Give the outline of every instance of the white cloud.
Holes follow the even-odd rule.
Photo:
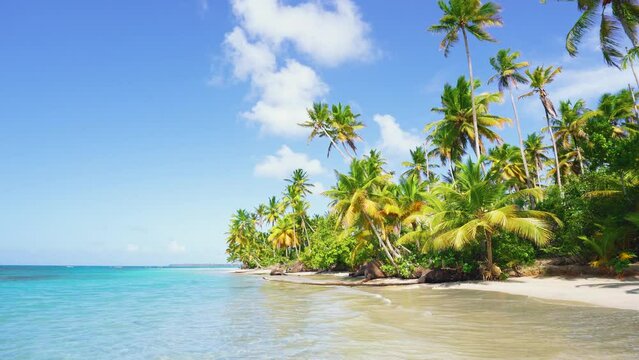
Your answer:
[[[275,55],[267,44],[259,41],[253,42],[249,42],[244,31],[240,27],[235,27],[231,32],[226,34],[224,43],[227,49],[227,55],[232,63],[233,67],[234,76],[242,80],[246,80],[249,76],[254,74],[258,76],[262,74],[270,73],[274,71],[276,67],[276,59]]]
[[[311,188],[313,195],[320,195],[328,189],[320,182],[316,182],[312,184],[315,185]]]
[[[139,246],[136,244],[127,244],[126,247],[126,251],[129,252],[137,252],[139,250]]]
[[[582,98],[588,101],[595,101],[603,94],[607,92],[615,92],[623,88],[627,88],[628,84],[634,82],[631,71],[621,71],[617,68],[605,66],[598,66],[598,67],[573,70],[567,70],[558,75],[555,82],[549,90],[550,96],[555,102],[570,99],[574,100]]]
[[[349,0],[319,1],[311,1],[293,5],[284,5],[278,0],[233,0],[233,9],[241,24],[251,35],[271,43],[274,47],[278,47],[284,42],[290,42],[296,50],[308,56],[322,65],[334,66],[349,60],[371,59],[373,52],[373,47],[371,41],[368,37],[369,27],[361,18],[359,11],[353,2]]]
[[[314,69],[295,60],[289,49],[293,49],[321,65],[334,66],[350,60],[364,60],[371,59],[373,46],[368,36],[369,26],[361,20],[360,12],[351,0],[309,1],[294,5],[284,5],[278,0],[232,0],[233,10],[240,24],[226,34],[224,43],[227,58],[232,65],[234,78],[244,81],[249,81],[257,100],[250,110],[242,113],[243,118],[259,124],[262,133],[287,136],[297,136],[306,134],[307,130],[297,125],[307,117],[306,109],[326,95],[329,89]],[[219,77],[214,77],[210,83],[219,83]]]
[[[183,245],[174,240],[173,240],[169,242],[168,247],[168,251],[172,253],[182,253],[186,252],[186,247]]]
[[[306,134],[307,130],[298,125],[307,118],[306,110],[315,100],[328,92],[328,87],[311,68],[303,65],[294,60],[288,60],[285,66],[278,71],[256,74],[253,78],[253,85],[261,94],[260,99],[249,111],[242,114],[247,119],[261,124],[261,132],[278,135],[293,136]]]
[[[378,145],[386,154],[398,156],[405,156],[409,154],[409,151],[420,145],[421,141],[419,136],[413,133],[402,130],[395,118],[390,115],[386,115],[374,114],[373,120],[380,126],[380,140]]]
[[[293,151],[287,146],[283,145],[276,153],[275,155],[268,155],[259,163],[254,167],[254,175],[260,177],[266,177],[280,179],[286,178],[296,169],[300,168],[306,171],[311,176],[323,173],[325,170],[318,159],[310,159],[308,155],[303,153],[297,153]]]

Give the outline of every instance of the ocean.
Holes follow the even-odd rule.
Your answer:
[[[260,276],[232,274],[230,268],[66,267],[4,266],[0,268],[0,359],[302,359],[360,359],[381,358],[458,359],[477,358],[506,359],[523,358],[546,359],[639,359],[639,312],[603,308],[577,304],[543,301],[521,296],[466,290],[436,290],[412,287],[374,288],[365,289],[309,286],[266,282]]]

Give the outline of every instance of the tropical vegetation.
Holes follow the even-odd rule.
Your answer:
[[[319,137],[328,140],[328,155],[335,148],[348,164],[346,170],[335,170],[335,184],[321,194],[329,199],[329,207],[324,214],[309,214],[313,186],[306,171],[297,168],[285,182],[282,193],[268,198],[253,211],[238,209],[231,218],[227,235],[228,260],[251,268],[298,264],[313,270],[355,270],[366,263],[379,262],[385,274],[412,278],[418,268],[452,268],[474,277],[503,278],[502,269],[515,269],[541,258],[560,258],[621,274],[639,253],[639,122],[636,101],[637,89],[629,88],[601,95],[598,102],[589,104],[582,99],[552,99],[548,88],[561,74],[561,67],[529,64],[518,51],[503,49],[482,64],[494,74],[485,85],[474,76],[467,35],[482,41],[495,41],[484,28],[503,25],[498,4],[476,0],[438,1],[443,16],[428,29],[443,35],[441,46],[446,56],[461,35],[464,41],[469,79],[462,75],[452,84],[445,84],[432,115],[436,120],[425,125],[423,144],[410,151],[399,172],[390,171],[382,153],[375,149],[358,156],[357,147],[364,124],[348,105],[315,103],[308,110],[308,119],[300,119],[300,126],[310,129],[309,141]],[[567,34],[566,49],[574,56],[585,31],[595,26],[595,16],[602,16],[600,24],[601,46],[606,64],[634,69],[639,6],[633,1],[576,1],[581,16]],[[540,100],[542,120],[519,112],[521,99],[534,95]],[[512,113],[505,116],[495,113],[493,105],[503,101],[503,93],[507,91]],[[514,118],[516,144],[505,143],[501,129],[512,123]],[[521,122],[538,120],[546,123],[534,132],[523,135]],[[633,47],[623,55],[617,30],[621,28]],[[611,12],[600,12],[610,6]]]

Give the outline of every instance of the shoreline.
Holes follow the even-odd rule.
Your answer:
[[[348,277],[347,273],[317,273],[313,272],[289,273],[285,275],[269,276],[270,270],[238,270],[233,273],[248,275],[260,275],[266,281],[303,285],[324,286],[369,287],[389,286],[406,287],[408,289],[420,289],[427,288],[440,291],[453,290],[473,290],[498,292],[554,301],[566,301],[610,308],[639,311],[639,278],[635,276],[622,280],[610,278],[592,277],[564,277],[554,276],[510,278],[504,281],[472,281],[431,284],[417,283],[417,279],[409,279],[387,278],[364,281],[360,278],[356,279]]]

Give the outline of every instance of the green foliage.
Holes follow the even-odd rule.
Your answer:
[[[543,203],[539,204],[539,208],[554,213],[563,220],[565,227],[556,230],[556,237],[547,248],[541,251],[552,256],[577,256],[586,257],[593,255],[594,243],[598,243],[601,249],[610,249],[611,253],[606,253],[607,258],[614,255],[620,246],[627,246],[636,241],[631,232],[625,231],[631,223],[624,218],[633,211],[639,199],[638,187],[626,184],[626,195],[624,195],[619,175],[603,170],[587,173],[578,177],[571,177],[563,189],[563,193],[556,187],[552,187],[547,191],[547,195]],[[605,247],[602,242],[607,239],[615,243]],[[622,240],[616,246],[616,240]]]
[[[503,233],[495,237],[495,246],[494,250],[495,256],[495,261],[502,266],[504,265],[511,268],[518,265],[528,265],[533,263],[535,259],[536,253],[535,247],[530,242],[523,240],[512,234]]]
[[[356,240],[351,236],[342,236],[342,231],[337,228],[337,222],[335,216],[324,216],[316,219],[313,224],[315,230],[311,235],[309,244],[300,255],[300,261],[304,264],[306,268],[317,270],[348,270],[363,262],[361,258],[353,258],[351,255],[356,244]]]

